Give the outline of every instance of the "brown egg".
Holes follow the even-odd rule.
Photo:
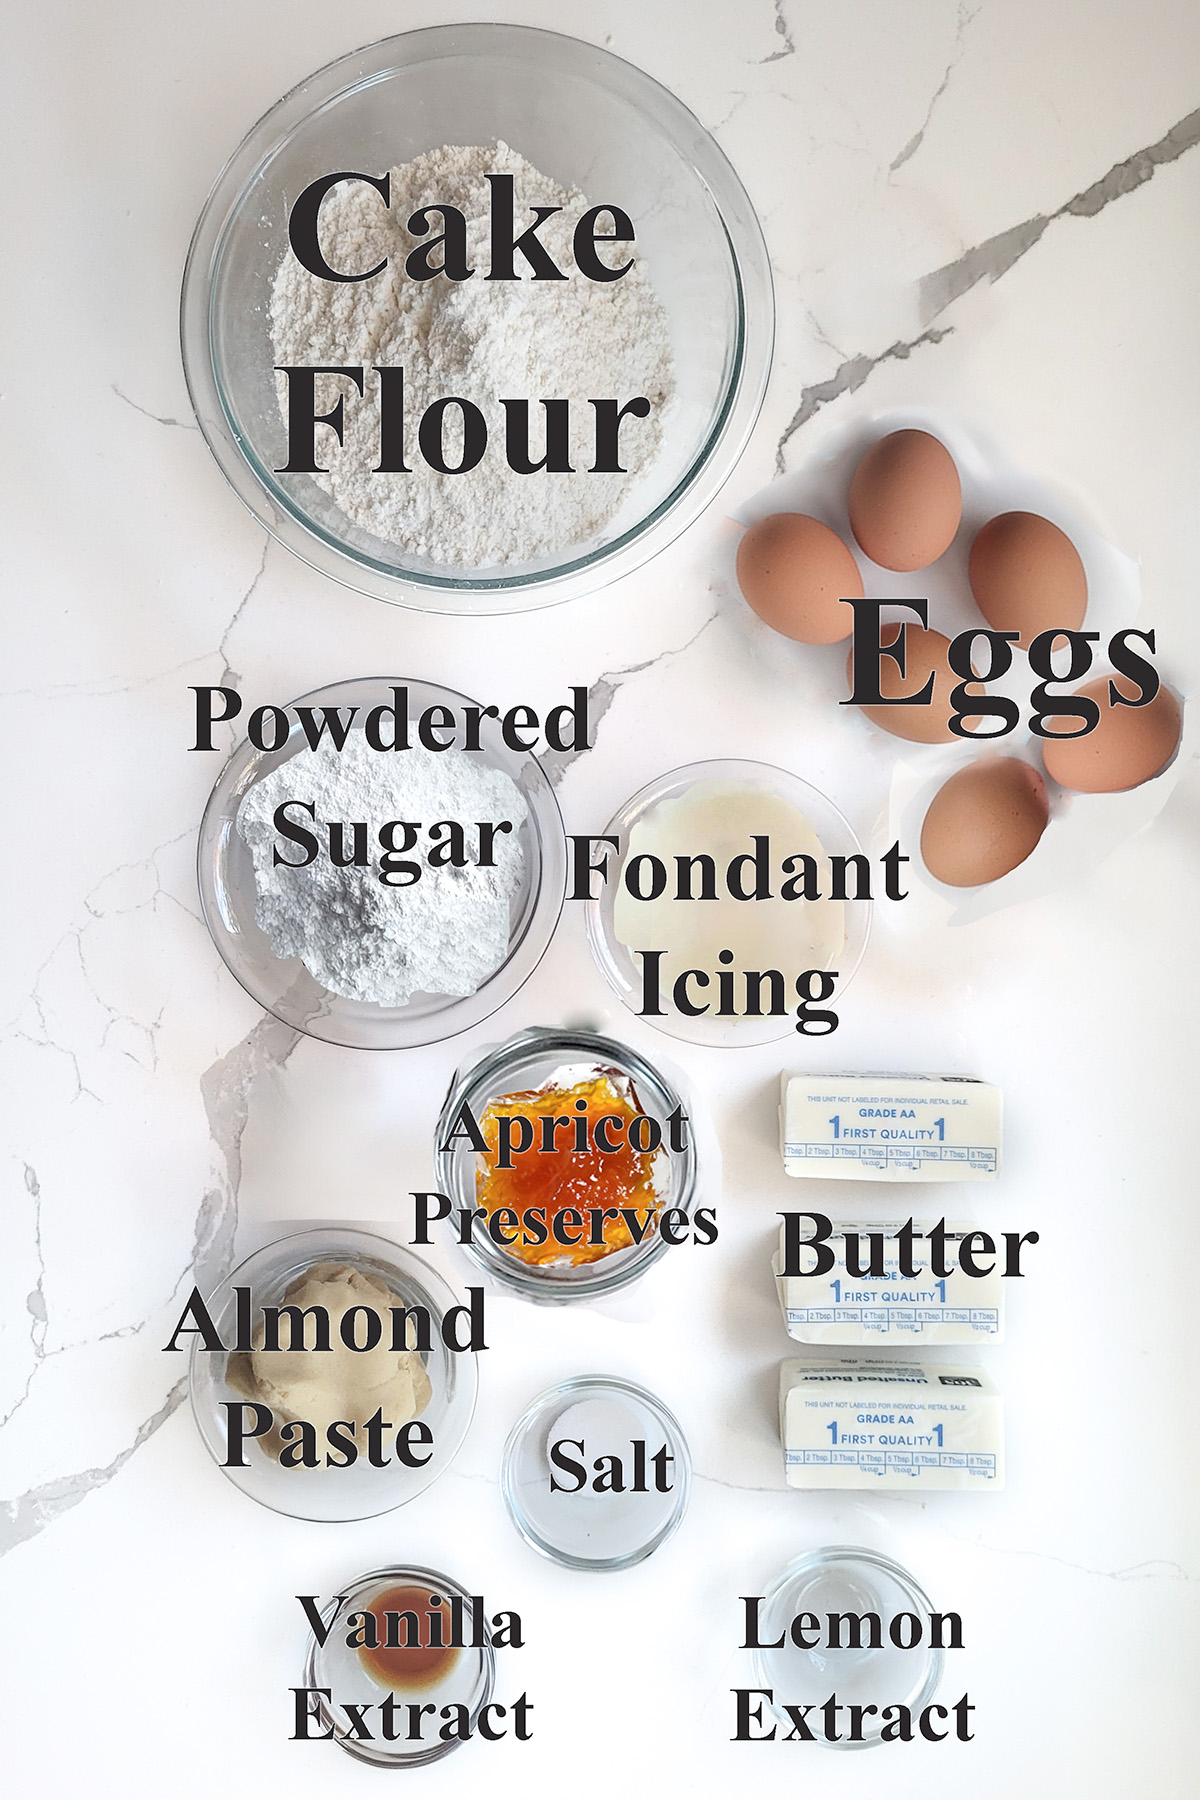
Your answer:
[[[863,550],[877,565],[900,573],[925,568],[942,556],[953,540],[961,520],[961,483],[951,454],[937,438],[921,430],[905,429],[891,433],[874,444],[861,459],[852,478],[849,497],[849,517],[854,536]]]
[[[1037,770],[1018,758],[1001,758],[975,762],[952,776],[935,795],[926,813],[921,836],[921,855],[930,874],[951,887],[972,887],[994,881],[1022,863],[1038,844],[1049,818],[1045,783]]]
[[[862,581],[852,553],[834,531],[814,518],[798,513],[779,513],[760,520],[746,530],[737,553],[737,578],[743,596],[757,615],[782,635],[814,646],[843,641],[853,630],[853,611],[840,601],[864,596]]]
[[[1076,792],[1107,793],[1123,791],[1140,785],[1159,773],[1172,758],[1180,739],[1182,724],[1180,706],[1168,688],[1162,686],[1151,702],[1139,708],[1111,705],[1108,676],[1091,681],[1075,691],[1100,705],[1100,721],[1089,734],[1072,739],[1043,739],[1043,758],[1047,772],[1063,786]],[[1053,729],[1053,716],[1046,723]]]
[[[932,673],[935,686],[930,704],[918,706],[861,705],[858,709],[879,728],[914,743],[954,742],[956,735],[948,728],[952,712],[948,697],[963,679],[950,669],[947,659],[949,640],[939,633],[909,622],[905,631],[905,673],[902,677],[895,662],[886,657],[880,660],[880,692],[886,697],[919,693]],[[881,626],[881,641],[886,647],[895,643],[899,628],[895,623]],[[847,659],[848,691],[853,692],[853,649]],[[981,684],[971,683],[971,692],[983,692]]]
[[[1066,534],[1049,520],[1033,513],[1014,511],[995,516],[977,532],[969,556],[969,581],[980,611],[993,629],[1018,631],[1023,649],[1041,630],[1079,630],[1085,618],[1088,596],[1086,575],[1079,554]]]

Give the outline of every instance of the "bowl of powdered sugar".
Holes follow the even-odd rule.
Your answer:
[[[438,1041],[483,1021],[514,994],[538,965],[554,932],[565,892],[566,846],[557,801],[536,755],[511,747],[501,723],[461,695],[433,684],[397,678],[349,681],[307,694],[287,708],[268,708],[265,727],[236,749],[210,796],[200,831],[198,873],[205,920],[221,956],[244,988],[270,1013],[314,1037],[351,1047],[397,1049]]]
[[[693,115],[651,78],[605,51],[553,33],[506,25],[464,25],[408,32],[338,60],[286,95],[253,129],[217,180],[196,229],[184,281],[181,328],[185,369],[199,424],[233,488],[273,535],[316,568],[377,597],[434,610],[493,613],[548,604],[594,587],[644,562],[681,530],[715,495],[742,449],[762,401],[773,343],[773,298],[766,250],[753,209],[732,168]]]

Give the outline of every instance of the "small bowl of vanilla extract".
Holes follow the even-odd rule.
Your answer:
[[[320,1630],[314,1622],[306,1659],[303,1690],[296,1690],[296,1735],[320,1739],[329,1737],[355,1759],[385,1768],[417,1768],[436,1761],[476,1735],[494,1685],[495,1655],[480,1599],[448,1575],[420,1566],[394,1566],[371,1571],[355,1579],[320,1612]]]

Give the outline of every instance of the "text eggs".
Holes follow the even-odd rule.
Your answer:
[[[934,686],[929,704],[861,704],[858,709],[880,729],[910,742],[930,744],[956,741],[956,734],[949,728],[953,714],[949,696],[964,678],[952,671],[947,660],[951,642],[942,634],[907,622],[904,629],[904,674],[892,656],[879,657],[879,691],[885,701],[920,694],[932,675]],[[900,629],[898,624],[882,624],[879,641],[886,649],[895,645]],[[847,659],[847,680],[850,693],[854,687],[854,658],[852,649]],[[970,683],[970,692],[982,691],[978,684]]]
[[[742,594],[755,613],[781,635],[813,646],[841,642],[850,635],[853,627],[853,610],[840,602],[864,596],[862,580],[852,553],[832,529],[808,515],[784,512],[761,519],[747,529],[737,551],[737,578]]]
[[[923,823],[920,846],[926,869],[935,879],[951,887],[972,887],[995,881],[1022,863],[1035,849],[1045,829],[1049,814],[1045,783],[1037,770],[1018,758],[997,758],[974,763],[953,775],[933,797]]]
[[[953,458],[938,438],[915,428],[892,432],[875,443],[860,460],[852,479],[849,496],[849,518],[855,539],[868,557],[881,567],[900,573],[926,568],[942,556],[956,536],[962,513],[961,483]]]

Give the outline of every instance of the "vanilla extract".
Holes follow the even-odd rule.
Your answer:
[[[439,1685],[453,1669],[464,1647],[483,1648],[489,1645],[522,1646],[520,1615],[501,1612],[493,1617],[489,1631],[481,1596],[443,1595],[406,1584],[389,1589],[376,1597],[367,1609],[347,1615],[346,1645],[357,1650],[364,1668],[379,1684],[400,1692],[421,1692]]]
[[[524,1648],[521,1614],[510,1610],[486,1611],[484,1597],[429,1569],[398,1567],[375,1571],[348,1586],[325,1608],[316,1594],[297,1596],[312,1635],[302,1686],[293,1687],[293,1741],[333,1741],[362,1760],[387,1767],[417,1766],[470,1739],[529,1738],[532,1706],[527,1693],[505,1703],[492,1698],[496,1651]]]
[[[462,1636],[462,1598],[452,1595],[450,1605],[441,1595],[409,1586],[399,1586],[378,1595],[367,1610],[348,1615],[347,1647],[356,1648],[363,1666],[379,1683],[396,1691],[420,1691],[438,1685],[457,1663],[462,1645],[454,1642],[455,1635]]]

